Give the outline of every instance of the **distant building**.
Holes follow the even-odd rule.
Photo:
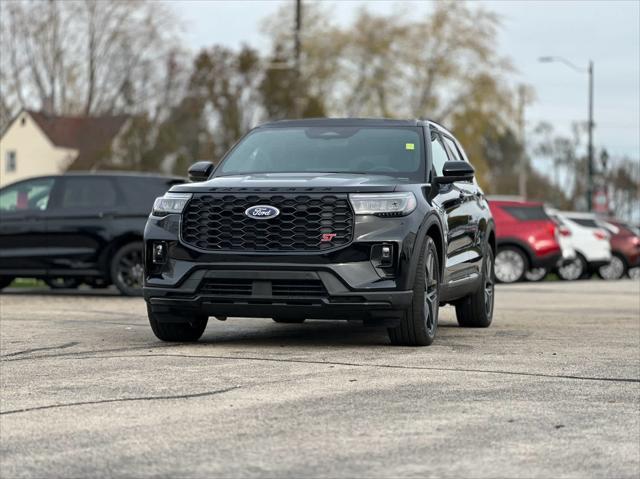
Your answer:
[[[55,116],[29,110],[22,110],[9,124],[0,137],[0,186],[33,176],[62,173],[70,169],[77,170],[91,170],[98,169],[102,163],[106,162],[117,148],[118,139],[128,127],[130,117],[126,116],[75,117],[69,116]]]

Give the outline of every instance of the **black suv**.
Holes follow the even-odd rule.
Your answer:
[[[436,334],[439,305],[454,303],[460,326],[487,327],[493,319],[495,228],[484,194],[474,180],[474,170],[454,136],[435,122],[361,119],[316,119],[268,123],[251,131],[228,152],[215,170],[210,162],[198,162],[188,170],[194,183],[176,186],[156,201],[145,231],[145,295],[151,327],[158,338],[167,341],[195,341],[202,335],[210,315],[223,320],[228,316],[270,317],[282,323],[301,322],[308,318],[359,319],[366,324],[387,326],[392,344],[429,345]]]
[[[0,189],[0,289],[7,287],[15,277],[41,278],[53,288],[72,288],[84,282],[94,287],[105,287],[112,283],[123,293],[129,295],[141,294],[143,263],[143,248],[142,239],[145,222],[156,196],[163,194],[172,186],[186,181],[180,178],[155,175],[74,173],[70,174],[34,178],[18,182]]]

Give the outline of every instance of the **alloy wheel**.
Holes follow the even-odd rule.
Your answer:
[[[525,267],[524,258],[516,252],[512,250],[504,250],[497,253],[495,260],[495,276],[500,282],[507,283],[513,283],[522,277]]]
[[[604,279],[609,280],[613,280],[620,279],[624,274],[625,266],[621,258],[617,256],[612,256],[610,263],[606,265],[599,268],[600,276]]]
[[[580,258],[577,257],[570,262],[562,266],[558,269],[558,273],[561,278],[567,280],[577,280],[581,278],[584,273],[584,264]]]
[[[525,278],[529,281],[535,282],[540,281],[547,275],[547,271],[546,268],[532,268],[525,273]]]
[[[424,318],[429,336],[434,336],[437,328],[439,305],[439,297],[437,271],[435,264],[435,258],[433,254],[430,254],[427,260],[427,265],[425,273],[424,310]]]
[[[486,317],[491,318],[494,305],[494,294],[495,284],[493,266],[493,258],[492,254],[488,254],[485,261],[484,282],[484,298]]]
[[[142,250],[131,250],[121,257],[117,266],[117,277],[120,282],[126,286],[133,289],[139,289],[143,287],[144,272],[143,261],[143,254]]]

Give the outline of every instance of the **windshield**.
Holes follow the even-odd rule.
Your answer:
[[[249,134],[229,153],[216,173],[216,176],[253,173],[357,173],[386,175],[415,180],[419,182],[424,181],[424,160],[420,127],[295,127],[259,129]]]

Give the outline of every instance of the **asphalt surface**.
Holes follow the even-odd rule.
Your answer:
[[[494,325],[483,330],[457,328],[453,309],[443,307],[437,340],[430,348],[390,347],[385,331],[342,322],[311,321],[301,325],[285,325],[259,319],[211,320],[201,343],[169,346],[156,340],[148,326],[143,300],[108,295],[30,294],[19,292],[0,295],[0,477],[432,477],[638,477],[640,473],[640,281],[569,283],[540,283],[498,287]]]

